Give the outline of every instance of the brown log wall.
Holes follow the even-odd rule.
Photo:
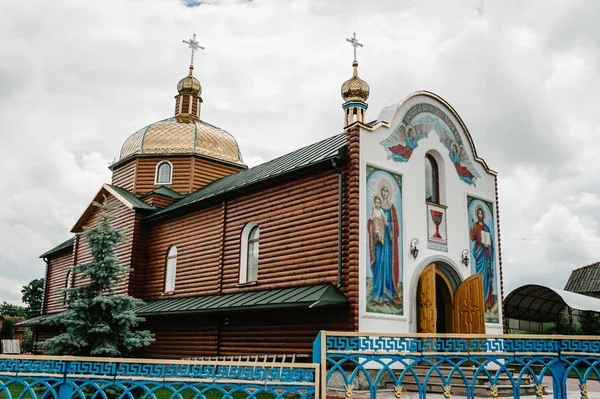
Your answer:
[[[131,159],[126,163],[113,170],[112,180],[112,184],[119,187],[124,188],[132,193],[135,185],[135,180],[137,163],[137,159]]]
[[[190,156],[166,157],[141,157],[137,159],[137,167],[135,181],[134,193],[140,193],[144,194],[153,190],[161,185],[154,185],[155,179],[156,165],[160,162],[166,160],[171,162],[173,166],[173,172],[172,185],[165,185],[177,192],[185,194],[193,192],[209,183],[213,181],[241,170],[241,168],[227,164],[218,161],[205,159],[197,156],[189,155]]]
[[[116,217],[111,222],[114,229],[121,230],[124,235],[124,239],[116,246],[115,253],[119,260],[121,266],[131,268],[132,250],[132,240],[135,224],[135,211],[130,209],[111,195],[107,197],[109,205],[116,207],[110,214]],[[91,253],[85,235],[79,235],[76,237],[75,250],[75,263],[80,264],[91,261]],[[100,210],[96,207],[86,221],[85,226],[91,228],[98,224]],[[127,292],[129,273],[124,276],[120,276],[121,280],[115,290],[115,294],[122,294]],[[76,273],[73,285],[75,287],[84,285],[88,282],[82,279]]]
[[[143,201],[148,204],[151,205],[155,206],[159,208],[164,208],[174,203],[176,200],[170,197],[169,197],[154,193],[148,195],[148,196],[143,198]]]
[[[62,302],[64,295],[60,290],[64,289],[66,286],[66,280],[69,267],[73,266],[73,258],[72,247],[54,254],[49,257],[48,275],[46,285],[46,297],[44,305],[43,313],[50,313],[60,311],[66,309]]]
[[[141,328],[147,329],[155,334],[155,342],[148,347],[142,348],[138,356],[153,358],[178,359],[185,357],[192,357],[215,356],[217,351],[219,316],[215,315],[188,315],[182,316],[173,316],[148,317],[146,322],[142,324]]]
[[[349,299],[349,303],[350,313],[349,320],[351,324],[348,329],[351,331],[358,331],[359,325],[359,204],[359,183],[360,161],[359,147],[360,130],[358,124],[347,130],[347,163],[343,170],[344,182],[344,186],[343,195],[344,199],[343,210],[343,238],[342,242],[343,262],[343,282],[342,291]]]
[[[338,233],[337,206],[337,173],[329,168],[299,178],[271,184],[260,189],[223,202],[216,202],[198,211],[148,226],[149,231],[148,254],[143,299],[151,300],[163,297],[166,255],[170,246],[177,245],[178,253],[175,292],[171,297],[193,296],[315,284],[337,281],[337,237]],[[239,280],[241,232],[244,226],[251,221],[257,222],[260,229],[259,271],[257,285],[240,287]]]
[[[256,311],[225,314],[202,314],[171,316],[149,316],[142,327],[148,329],[155,334],[156,341],[151,345],[141,350],[139,355],[143,357],[178,359],[188,357],[228,356],[276,354],[311,354],[313,342],[320,330],[344,330],[349,316],[347,307],[336,307],[316,309],[292,309],[272,311]]]

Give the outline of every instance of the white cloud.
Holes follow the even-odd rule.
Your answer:
[[[10,276],[11,281],[0,282],[0,300],[20,300],[20,285],[42,275],[44,265],[36,256],[70,236],[67,232],[102,183],[109,180],[108,162],[119,155],[120,146],[128,136],[149,123],[171,115],[176,82],[187,73],[189,52],[180,41],[195,31],[206,50],[198,54],[195,72],[203,86],[202,118],[231,132],[238,140],[245,160],[250,166],[342,131],[340,84],[350,76],[351,50],[344,39],[355,31],[365,46],[359,50],[360,76],[370,83],[369,117],[374,119],[384,105],[417,89],[433,90],[452,104],[467,123],[480,154],[499,175],[504,270],[508,290],[527,280],[562,287],[571,268],[594,261],[598,241],[600,169],[598,165],[600,118],[597,108],[600,98],[600,28],[596,21],[600,5],[591,2],[527,1],[482,2],[410,1],[385,0],[366,4],[357,0],[318,2],[305,0],[209,1],[190,8],[179,0],[50,2],[8,0],[0,4],[0,166],[6,192],[0,199],[0,276]],[[533,238],[571,241],[537,241]]]

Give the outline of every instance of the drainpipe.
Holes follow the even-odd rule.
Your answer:
[[[338,159],[337,157],[332,159],[331,163],[333,168],[338,174],[338,276],[337,287],[338,289],[342,287],[342,227],[342,199],[343,178],[342,173],[337,164]]]

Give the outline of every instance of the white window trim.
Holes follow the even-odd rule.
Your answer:
[[[165,269],[164,292],[166,293],[175,292],[175,288],[177,265],[178,251],[177,247],[174,245],[168,248],[166,259]],[[171,256],[171,252],[174,248],[175,254]],[[169,261],[173,260],[173,262]]]
[[[167,160],[163,160],[159,162],[158,162],[155,168],[155,174],[154,185],[170,185],[172,184],[173,172],[173,166],[171,162]],[[159,173],[159,169],[162,164],[163,164],[165,163],[169,164],[170,168],[169,182],[158,182]]]
[[[253,222],[248,222],[244,227],[241,234],[240,262],[239,279],[239,284],[244,284],[249,283],[257,280],[248,281],[248,246],[249,236],[252,230],[256,227],[258,227],[257,223]],[[260,235],[260,229],[259,232]]]

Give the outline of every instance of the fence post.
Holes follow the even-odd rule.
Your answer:
[[[72,386],[68,383],[67,378],[69,371],[70,361],[65,361],[67,362],[64,362],[63,378],[63,382],[59,385],[58,394],[58,399],[71,399],[73,396],[73,391]]]
[[[553,393],[555,399],[567,399],[567,390],[566,377],[565,373],[566,367],[561,354],[561,349],[560,340],[555,339],[555,350],[557,354],[557,361],[552,365],[551,370],[553,377]]]
[[[317,336],[313,342],[313,353],[312,362],[320,365],[318,375],[314,377],[319,380],[318,388],[315,393],[315,399],[320,399],[318,398],[326,399],[326,379],[327,373],[326,356],[326,352],[325,348],[323,344],[324,336],[324,331],[320,331]]]

